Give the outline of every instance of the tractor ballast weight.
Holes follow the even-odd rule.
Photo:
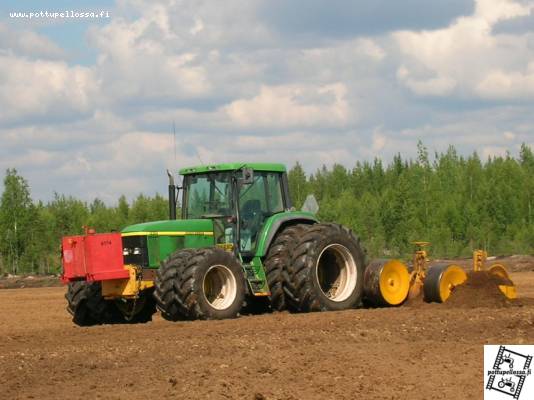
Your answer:
[[[243,164],[232,163],[185,168],[179,171],[184,178],[180,188],[175,185],[173,176],[169,172],[169,219],[126,226],[120,233],[98,234],[88,230],[85,235],[62,238],[63,281],[69,285],[67,293],[68,309],[77,324],[88,325],[107,322],[118,316],[121,321],[147,322],[157,306],[163,317],[170,320],[227,318],[237,316],[243,307],[278,310],[314,311],[355,307],[361,303],[365,257],[358,238],[349,230],[335,224],[321,224],[312,213],[294,210],[291,202],[286,170],[282,164],[253,163]],[[181,219],[176,219],[178,190],[181,190]]]
[[[98,281],[120,279],[125,279],[129,277],[128,271],[123,268],[122,243],[121,233],[115,233],[97,234],[92,230],[86,229],[86,234],[84,235],[65,237],[62,240],[62,255],[63,273],[61,276],[62,281],[66,283],[75,281],[84,280],[91,282]]]

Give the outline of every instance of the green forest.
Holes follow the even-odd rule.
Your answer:
[[[522,145],[518,158],[508,155],[491,157],[483,161],[476,152],[466,157],[460,156],[452,145],[446,152],[431,156],[423,144],[418,142],[416,159],[403,159],[399,153],[387,166],[379,159],[369,162],[359,162],[351,168],[337,164],[329,168],[324,166],[312,174],[307,175],[298,161],[289,171],[290,190],[295,206],[300,208],[308,194],[314,194],[320,206],[318,216],[323,221],[335,221],[350,227],[361,237],[370,257],[408,257],[413,249],[412,241],[431,241],[431,255],[435,257],[450,257],[469,256],[474,248],[483,248],[493,255],[528,254],[534,250],[534,217],[532,208],[534,199],[534,154],[529,146]],[[168,208],[166,197],[157,194],[153,197],[140,194],[131,203],[122,195],[114,205],[107,205],[99,199],[89,202],[56,193],[50,202],[32,201],[29,183],[14,169],[7,169],[0,204],[0,273],[58,273],[60,265],[60,240],[62,236],[82,233],[85,225],[99,232],[118,231],[129,224],[167,218]]]

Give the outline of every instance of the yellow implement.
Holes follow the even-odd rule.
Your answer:
[[[450,296],[455,287],[464,283],[467,278],[467,274],[463,268],[454,264],[434,264],[429,267],[424,282],[424,299],[428,302],[445,302]]]
[[[426,274],[427,265],[429,261],[427,251],[424,249],[431,244],[428,242],[418,241],[420,242],[412,242],[417,248],[414,253],[413,260],[413,269],[410,276],[410,287],[408,297],[409,299],[415,298],[419,296],[423,287]]]
[[[464,268],[456,264],[440,263],[430,263],[426,248],[431,244],[427,242],[412,242],[416,247],[413,257],[413,267],[411,273],[403,262],[397,259],[387,260],[375,260],[367,268],[364,275],[364,297],[367,302],[377,306],[394,306],[402,304],[405,300],[419,297],[423,290],[424,300],[428,302],[445,302],[450,296],[456,287],[464,283],[468,277]],[[473,254],[473,271],[483,271],[488,273],[498,285],[501,292],[509,299],[515,299],[517,295],[515,286],[511,280],[505,267],[498,263],[486,266],[487,254],[484,250],[476,250]]]
[[[467,275],[460,266],[452,264],[436,264],[430,265],[428,254],[425,248],[429,246],[430,242],[413,242],[417,249],[414,253],[413,260],[413,269],[411,274],[410,285],[409,298],[414,298],[419,297],[423,289],[425,301],[432,302],[442,302],[446,301],[455,287],[465,282]]]
[[[379,306],[394,306],[402,304],[407,298],[410,285],[410,276],[407,266],[399,260],[393,259],[391,260],[375,260],[366,268],[364,276],[364,295],[367,300],[374,305]]]
[[[509,299],[516,299],[517,297],[516,287],[510,278],[507,270],[504,265],[497,263],[487,266],[485,264],[487,260],[487,253],[482,250],[475,250],[473,254],[473,271],[486,271],[491,276],[495,278],[498,283],[498,286],[501,292]]]
[[[412,299],[418,297],[423,289],[429,260],[425,248],[431,244],[428,242],[414,242],[416,249],[413,256],[413,267],[411,273],[405,263],[397,259],[389,260],[375,260],[367,267],[364,276],[364,295],[367,302],[377,306],[394,306],[402,304],[407,299]]]

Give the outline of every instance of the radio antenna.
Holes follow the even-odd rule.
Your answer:
[[[203,165],[205,164],[203,162],[198,151],[197,147],[195,145],[195,151],[200,162],[202,166]]]
[[[176,152],[176,135],[175,122],[173,119],[173,141],[174,159],[174,164],[173,168],[177,167],[176,166],[177,161]]]

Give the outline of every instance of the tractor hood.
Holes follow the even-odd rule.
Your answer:
[[[154,221],[137,224],[126,227],[122,230],[122,234],[129,234],[128,236],[137,234],[140,235],[148,235],[152,234],[160,236],[181,234],[182,235],[192,234],[197,235],[213,235],[213,222],[209,219],[190,219],[188,220],[172,220]]]

